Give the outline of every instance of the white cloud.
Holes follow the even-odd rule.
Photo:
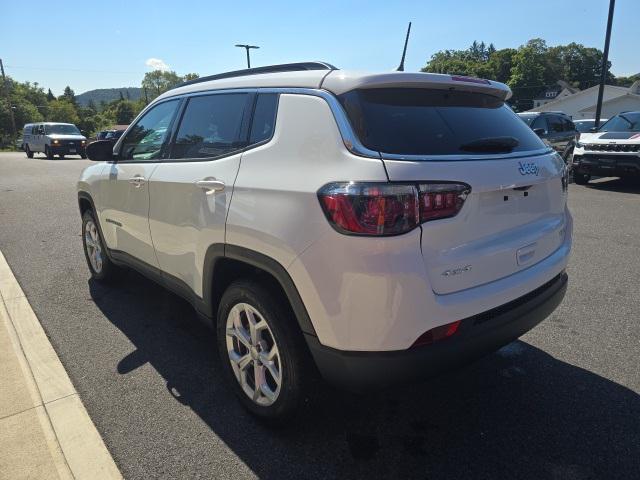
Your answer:
[[[145,65],[146,65],[154,70],[168,71],[170,68],[163,60],[155,58],[150,58],[146,60]]]

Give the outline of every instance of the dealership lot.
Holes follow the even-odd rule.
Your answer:
[[[473,366],[427,383],[377,395],[358,397],[327,389],[316,392],[294,426],[273,431],[259,424],[237,405],[221,378],[212,334],[197,323],[190,305],[131,271],[118,286],[107,288],[90,281],[82,251],[75,182],[87,162],[73,157],[64,160],[28,159],[21,153],[0,153],[0,246],[105,442],[125,478],[254,478],[367,478],[371,477],[454,478],[630,478],[640,469],[640,258],[640,183],[625,183],[615,179],[601,179],[586,187],[571,185],[569,203],[575,218],[575,245],[569,269],[570,288],[562,306],[546,321],[518,341]]]

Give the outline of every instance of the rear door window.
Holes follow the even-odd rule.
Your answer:
[[[355,131],[363,145],[370,149],[384,153],[407,155],[472,155],[477,156],[478,152],[470,152],[467,146],[485,142],[510,143],[509,151],[527,151],[545,148],[544,144],[533,132],[502,100],[487,94],[431,89],[391,88],[353,90],[341,95],[339,99],[345,109]]]
[[[206,159],[224,156],[239,150],[246,146],[246,134],[243,134],[243,127],[252,95],[245,93],[228,93],[193,97],[189,99],[177,133],[171,156],[172,159]]]
[[[561,133],[565,130],[564,129],[563,119],[559,117],[554,115],[547,116],[547,120],[549,124],[550,133]]]
[[[261,143],[270,139],[273,133],[275,126],[278,98],[278,94],[262,93],[258,95],[254,112],[249,141],[250,145]]]

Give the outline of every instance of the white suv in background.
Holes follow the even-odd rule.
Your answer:
[[[264,418],[282,418],[296,408],[315,367],[327,381],[358,392],[425,377],[484,355],[518,338],[550,314],[562,300],[567,286],[566,267],[571,247],[572,220],[567,208],[567,170],[561,157],[546,146],[504,103],[511,91],[503,84],[473,78],[421,73],[364,74],[342,71],[325,63],[313,62],[250,69],[199,79],[164,93],[143,111],[117,143],[96,142],[88,146],[89,157],[100,162],[84,170],[78,185],[85,253],[93,278],[108,281],[121,265],[132,267],[189,300],[203,319],[215,326],[219,351],[227,376],[245,407]]]

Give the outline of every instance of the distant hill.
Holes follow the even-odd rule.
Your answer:
[[[124,87],[120,88],[100,89],[92,90],[76,95],[76,100],[80,105],[85,106],[92,100],[98,107],[101,101],[109,102],[120,98],[120,92],[122,92],[123,97],[134,101],[139,99],[143,94],[142,89],[137,87]],[[129,96],[127,98],[127,91]]]

